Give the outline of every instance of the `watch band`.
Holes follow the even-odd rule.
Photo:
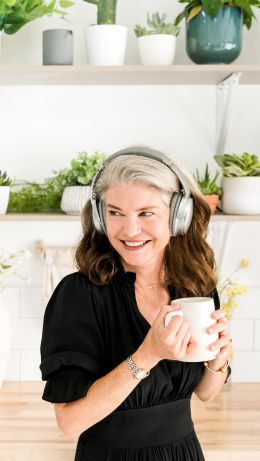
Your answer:
[[[135,379],[143,379],[149,376],[150,372],[150,370],[148,371],[146,371],[143,369],[138,368],[134,362],[131,356],[130,356],[125,360],[129,368],[132,372]]]

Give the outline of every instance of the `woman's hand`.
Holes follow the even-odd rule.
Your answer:
[[[216,320],[215,324],[208,328],[207,332],[210,334],[216,333],[220,334],[218,340],[211,344],[210,349],[213,351],[217,349],[221,349],[214,360],[209,361],[209,367],[215,370],[218,370],[225,364],[227,359],[228,359],[231,348],[230,335],[228,329],[227,320],[225,316],[225,312],[220,308],[212,313],[212,317]]]
[[[179,305],[175,304],[170,305],[164,305],[155,319],[142,345],[150,355],[156,357],[159,361],[163,359],[176,360],[182,360],[195,351],[197,344],[193,337],[191,335],[188,324],[182,316],[176,315],[170,321],[166,328],[164,323],[166,314],[169,312],[179,310]]]

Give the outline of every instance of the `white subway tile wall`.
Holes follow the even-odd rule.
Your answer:
[[[41,379],[39,367],[40,359],[39,351],[42,327],[42,321],[45,308],[43,301],[43,259],[41,255],[36,255],[34,251],[36,240],[42,239],[46,246],[62,246],[75,245],[81,233],[80,222],[74,221],[62,222],[25,222],[19,223],[20,231],[14,240],[13,231],[18,223],[2,221],[0,225],[0,235],[1,247],[11,251],[26,247],[30,250],[32,255],[25,268],[20,271],[24,278],[30,278],[30,281],[13,277],[8,279],[8,286],[1,295],[3,301],[10,311],[13,335],[11,352],[6,376],[6,380],[12,380],[37,381]],[[260,359],[260,251],[255,243],[259,238],[260,232],[260,223],[252,223],[237,223],[232,226],[221,266],[221,276],[226,277],[241,259],[245,258],[250,260],[250,267],[240,272],[237,277],[241,282],[247,284],[249,288],[248,292],[239,299],[239,305],[234,314],[231,324],[233,340],[232,375],[233,381],[260,381],[260,369],[257,365]],[[215,249],[217,260],[219,256],[224,229],[223,223],[216,223],[210,228],[209,241]],[[246,246],[243,239],[247,235]]]

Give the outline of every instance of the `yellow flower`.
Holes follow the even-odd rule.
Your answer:
[[[239,264],[240,264],[239,267],[241,268],[245,268],[249,267],[250,263],[247,259],[242,259]]]
[[[234,300],[239,296],[244,295],[249,288],[245,285],[241,284],[235,279],[231,277],[242,268],[247,268],[250,264],[248,260],[242,259],[232,273],[222,282],[217,286],[220,298],[221,307],[225,311],[226,317],[230,320],[232,316],[234,310],[239,304]]]

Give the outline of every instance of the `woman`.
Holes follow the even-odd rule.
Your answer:
[[[190,413],[190,398],[194,391],[203,402],[212,399],[220,390],[229,373],[227,360],[230,344],[224,313],[219,307],[214,271],[214,254],[204,239],[211,211],[190,175],[160,152],[140,147],[124,149],[108,159],[93,181],[91,201],[87,203],[83,212],[83,237],[76,251],[76,259],[79,271],[67,276],[60,282],[46,308],[41,348],[42,358],[41,368],[43,377],[47,382],[42,399],[55,403],[55,410],[58,427],[67,435],[79,438],[75,460],[80,461],[195,461],[204,459],[193,425]],[[196,342],[191,335],[188,325],[182,317],[174,316],[166,328],[164,322],[167,312],[180,309],[178,305],[170,305],[171,300],[189,296],[212,296],[217,310],[212,315],[216,321],[209,334],[218,332],[219,338],[210,348],[220,350],[215,359],[206,364],[183,361],[196,349]]]

